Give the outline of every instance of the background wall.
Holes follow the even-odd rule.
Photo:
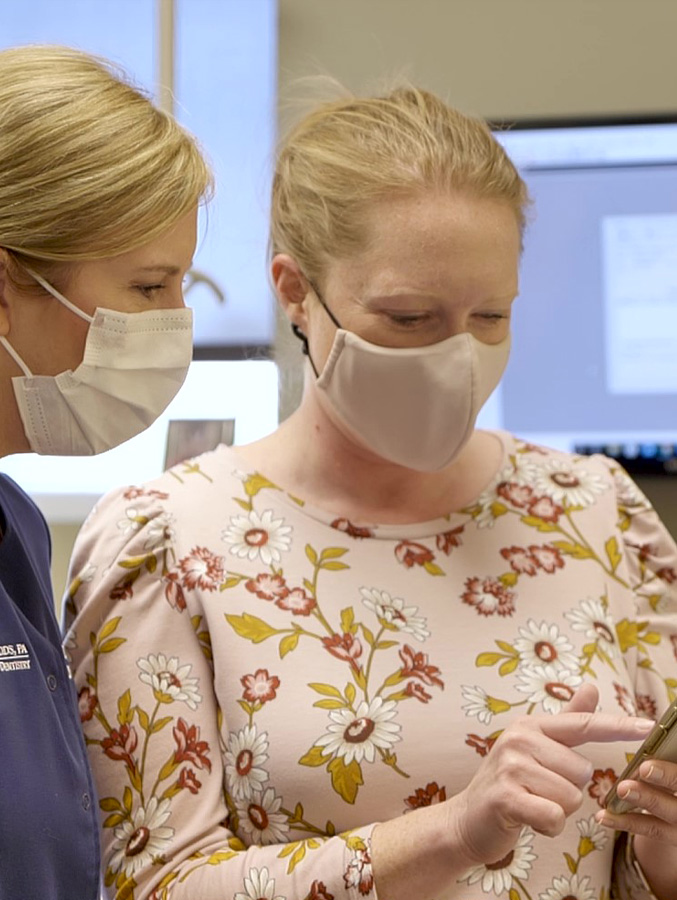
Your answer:
[[[356,92],[371,88],[384,76],[404,73],[413,81],[439,93],[466,112],[497,119],[531,116],[677,111],[677,0],[280,0],[279,76],[281,101],[280,122],[282,128],[295,113],[285,101],[299,90],[290,87],[301,76],[325,72]],[[298,345],[281,322],[275,347],[282,374],[281,414],[285,418],[298,401],[301,382]],[[640,483],[670,528],[677,535],[677,479],[642,479]],[[77,529],[68,526],[54,526],[54,580],[56,596],[63,592],[67,560]]]

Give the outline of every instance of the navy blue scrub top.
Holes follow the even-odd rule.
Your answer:
[[[0,475],[0,726],[0,900],[96,900],[99,895],[99,854],[97,805],[79,721],[75,689],[61,647],[60,631],[54,613],[50,577],[50,537],[45,521],[31,500],[8,477]]]

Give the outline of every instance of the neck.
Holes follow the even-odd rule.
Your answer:
[[[386,524],[403,524],[440,517],[468,505],[493,477],[502,460],[502,446],[495,436],[485,432],[475,432],[455,461],[443,470],[435,472],[420,472],[391,463],[364,450],[340,431],[318,402],[315,390],[306,390],[301,406],[276,432],[263,440],[239,449],[243,458],[288,491],[325,510],[346,516]]]

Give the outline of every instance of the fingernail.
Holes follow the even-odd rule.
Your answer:
[[[662,782],[664,778],[664,771],[659,767],[654,764],[649,764],[648,769],[643,773],[641,777],[646,780],[651,782],[658,783]]]
[[[618,793],[621,798],[628,801],[633,802],[637,801],[639,797],[638,793],[634,790],[628,787],[629,788],[619,788]]]
[[[638,730],[643,732],[647,732],[651,731],[655,724],[653,720],[642,718],[637,718],[636,721],[636,726]]]
[[[614,828],[614,824],[610,816],[604,811],[600,811],[595,815],[595,819],[597,823],[605,827]]]

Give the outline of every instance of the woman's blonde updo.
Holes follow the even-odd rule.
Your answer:
[[[110,62],[64,46],[22,46],[0,52],[0,245],[18,262],[26,261],[43,272],[61,268],[60,264],[121,254],[151,241],[207,197],[212,187],[212,176],[193,138],[170,116],[161,111]]]
[[[528,196],[526,187],[511,161],[484,122],[460,113],[429,92],[408,86],[393,90],[385,96],[361,99],[352,97],[322,104],[294,127],[280,146],[273,184],[270,247],[272,254],[287,253],[294,258],[310,281],[320,281],[327,261],[333,258],[349,257],[367,246],[366,215],[374,202],[399,194],[451,190],[467,191],[477,196],[505,201],[513,208],[521,231],[524,226]]]

